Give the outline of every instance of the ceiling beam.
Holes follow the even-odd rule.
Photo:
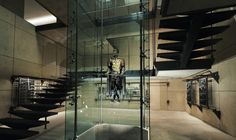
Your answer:
[[[49,12],[57,18],[57,20],[65,24],[69,24],[66,22],[68,21],[67,17],[68,19],[68,4],[69,4],[67,0],[34,0],[38,3]]]
[[[67,27],[64,23],[60,22],[58,22],[56,23],[49,24],[38,26],[36,26],[35,30],[38,32],[43,31],[56,29],[60,28],[64,28]]]

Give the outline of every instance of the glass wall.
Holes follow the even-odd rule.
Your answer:
[[[140,6],[140,0],[69,0],[68,39],[68,63],[67,68],[68,75],[72,80],[67,84],[73,84],[75,90],[72,92],[70,97],[66,104],[66,140],[76,139],[83,140],[105,140],[110,138],[122,140],[123,135],[131,134],[136,139],[144,140],[148,139],[149,121],[149,98],[150,64],[150,48],[149,39],[148,20],[142,20],[149,11],[148,2],[142,4],[146,6]],[[145,128],[142,132],[140,128]]]

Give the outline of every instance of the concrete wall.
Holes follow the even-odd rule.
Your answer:
[[[185,88],[185,84],[183,81],[183,79],[171,79],[169,80],[153,80],[151,84],[151,93],[150,91],[151,99],[151,110],[161,110],[180,111],[184,111],[185,109],[185,92],[186,92]],[[167,102],[169,99],[169,105]]]
[[[213,81],[212,85],[213,95],[213,104],[217,109],[221,111],[222,115],[222,119],[221,117],[220,121],[212,111],[204,108],[202,113],[196,106],[191,107],[190,109],[188,105],[186,105],[187,111],[188,112],[194,116],[195,116],[206,122],[219,129],[236,137],[236,118],[235,120],[236,114],[236,107],[235,109],[236,103],[236,81],[235,83],[236,75],[235,73],[236,69],[236,57],[232,58],[224,61],[213,66],[212,71],[218,71],[220,75],[220,79],[219,84],[214,81]]]
[[[65,67],[66,49],[63,45],[58,44],[35,32],[35,27],[28,23],[18,16],[14,14],[8,10],[0,6],[0,68],[0,111],[0,118],[8,116],[8,113],[7,113],[11,103],[11,93],[12,91],[10,79],[12,75],[21,75],[41,77],[50,78],[55,78],[65,73]]]
[[[230,25],[230,28],[225,31],[225,32],[215,37],[222,38],[224,39],[213,47],[217,50],[214,54],[216,60],[215,62],[216,64],[212,67],[211,71],[218,71],[220,75],[220,81],[218,85],[215,81],[213,81],[212,86],[213,93],[212,94],[213,98],[212,103],[217,109],[221,111],[222,115],[222,117],[220,121],[212,111],[204,108],[202,113],[196,106],[193,106],[190,110],[189,106],[186,106],[186,110],[191,114],[210,124],[215,127],[220,129],[236,137],[236,119],[235,121],[236,111],[235,107],[236,103],[236,94],[235,81],[236,77],[235,73],[236,69],[236,56],[235,58],[236,50],[236,43],[235,36],[236,26],[235,17],[230,20],[222,23],[219,23],[219,25],[228,24]]]
[[[23,18],[24,16],[24,0],[0,0],[0,5],[1,5],[14,13]]]
[[[214,38],[223,38],[223,40],[218,43],[214,46],[214,49],[216,49],[216,52],[214,54],[216,60],[215,63],[219,63],[220,62],[228,59],[232,57],[236,54],[236,42],[235,38],[236,24],[236,18],[232,18],[232,19],[225,22],[219,23],[218,26],[223,25],[230,25],[230,26],[226,31],[221,34],[218,35]]]

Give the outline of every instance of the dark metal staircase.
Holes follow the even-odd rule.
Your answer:
[[[61,104],[66,100],[69,95],[68,91],[72,91],[73,89],[71,85],[72,84],[70,76],[66,76],[68,77],[62,77],[55,80],[53,80],[54,84],[50,84],[48,88],[42,89],[46,92],[42,93],[36,93],[36,97],[33,98],[29,97],[28,100],[32,102],[31,103],[25,104],[21,104],[20,107],[15,108],[11,107],[8,113],[13,115],[17,117],[6,118],[0,119],[0,124],[7,126],[8,127],[0,127],[0,139],[4,138],[4,140],[10,140],[23,139],[31,137],[38,134],[40,132],[28,130],[34,127],[43,126],[47,127],[46,126],[49,122],[48,120],[47,122],[47,117],[59,114],[57,112],[49,111],[51,110],[63,107],[65,106]],[[39,120],[41,118],[45,118],[45,121]]]
[[[213,52],[215,51],[212,46],[218,43],[223,38],[213,38],[214,36],[223,32],[230,27],[227,25],[218,25],[217,23],[227,20],[231,18],[236,14],[236,10],[227,10],[219,12],[206,11],[202,11],[191,13],[187,15],[176,16],[174,17],[161,19],[159,27],[173,30],[159,33],[159,40],[167,40],[171,42],[167,43],[158,45],[158,52],[157,57],[162,59],[154,63],[155,67],[156,67],[157,71],[166,70],[171,70],[194,69],[207,69],[211,68],[211,67],[214,62]]]

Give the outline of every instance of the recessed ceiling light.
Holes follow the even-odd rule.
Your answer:
[[[51,15],[47,15],[47,16],[36,17],[34,18],[26,19],[26,21],[27,21],[35,26],[37,26],[49,24],[56,23],[57,22],[57,18],[55,16]]]

